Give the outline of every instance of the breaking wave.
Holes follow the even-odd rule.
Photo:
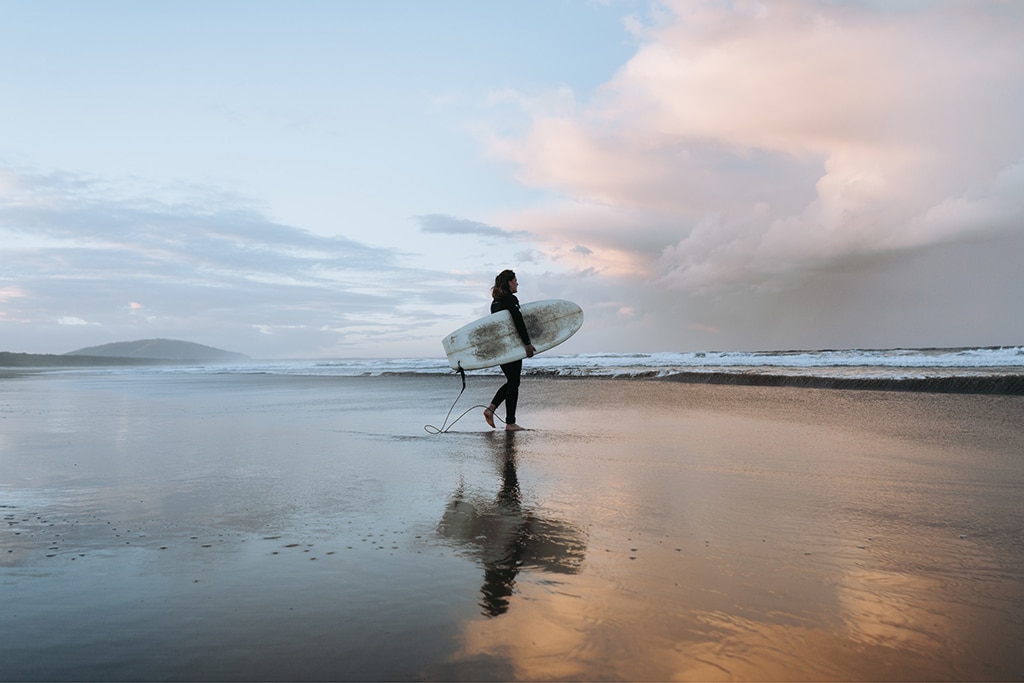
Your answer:
[[[1024,394],[1024,346],[978,348],[787,351],[757,352],[678,352],[622,354],[614,353],[559,355],[541,354],[527,361],[523,372],[528,376],[579,378],[608,378],[770,386],[796,386],[828,388],[955,392],[960,393]],[[108,368],[113,373],[273,374],[278,375],[332,377],[353,377],[446,375],[454,373],[444,357],[423,358],[366,358],[262,361],[233,365],[160,366],[145,368]],[[470,375],[499,375],[499,368],[470,371]]]

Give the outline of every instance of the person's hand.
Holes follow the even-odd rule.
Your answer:
[[[536,351],[535,347],[531,344],[527,344],[529,345],[526,345],[526,349],[527,357],[531,358],[535,355]]]

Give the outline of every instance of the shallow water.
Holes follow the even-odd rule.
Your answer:
[[[1021,397],[919,395],[602,380],[526,380],[519,414],[531,431],[510,435],[486,429],[475,410],[446,434],[427,435],[423,423],[440,424],[460,385],[453,378],[91,375],[25,375],[0,382],[0,624],[0,678],[7,680],[553,679],[704,680],[893,680],[1018,679],[1024,676],[1024,507],[1024,444]],[[496,379],[472,377],[460,407],[488,401]]]

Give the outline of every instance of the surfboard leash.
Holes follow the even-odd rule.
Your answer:
[[[462,385],[461,389],[455,400],[449,409],[441,428],[428,424],[424,426],[424,430],[430,434],[437,434],[446,433],[460,420],[473,410],[477,408],[482,408],[486,409],[488,407],[479,404],[470,407],[449,424],[448,421],[455,407],[465,390],[467,385],[465,371],[459,362],[456,370],[460,374]],[[493,416],[504,423],[496,413],[492,413]]]

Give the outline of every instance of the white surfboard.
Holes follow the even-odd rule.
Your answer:
[[[526,358],[525,347],[515,327],[510,313],[506,310],[483,317],[456,330],[441,340],[451,368],[469,370],[491,367]],[[521,305],[520,309],[532,343],[538,353],[551,349],[570,338],[582,326],[584,318],[582,309],[575,303],[565,300],[542,300]]]

